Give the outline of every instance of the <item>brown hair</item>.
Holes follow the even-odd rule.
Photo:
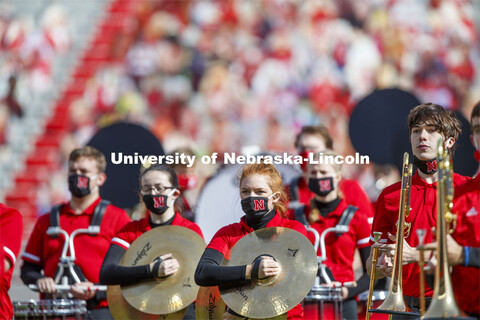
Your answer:
[[[480,100],[474,107],[471,113],[471,116],[470,123],[472,123],[474,117],[480,117]]]
[[[104,154],[97,149],[93,147],[89,146],[85,146],[85,147],[78,148],[74,150],[70,153],[69,160],[69,162],[74,162],[78,160],[79,158],[84,157],[92,158],[97,161],[97,166],[98,172],[103,173],[105,172],[106,168],[106,160]]]
[[[444,139],[453,138],[456,142],[461,132],[461,125],[454,112],[445,109],[439,105],[431,103],[425,103],[420,105],[419,105],[410,111],[408,118],[409,133],[411,134],[413,127],[422,124],[427,124],[436,126],[439,132],[443,135]],[[455,148],[455,147],[455,143],[450,150],[452,154]]]
[[[342,164],[340,163],[335,162],[335,157],[339,156],[338,154],[331,150],[327,149],[327,150],[315,153],[312,158],[317,161],[323,160],[321,162],[332,166],[336,173],[341,173],[342,169]]]
[[[298,148],[298,146],[300,139],[302,135],[317,135],[321,136],[324,140],[327,149],[333,149],[333,141],[326,127],[324,126],[303,126],[299,134],[297,134],[295,141],[295,147]]]
[[[280,172],[271,164],[265,164],[264,162],[251,164],[246,165],[241,168],[237,177],[239,181],[239,185],[241,185],[242,181],[248,176],[255,174],[258,174],[268,176],[267,183],[274,193],[280,193],[279,199],[280,200],[273,204],[275,209],[282,217],[286,217],[287,209],[286,207],[287,197],[282,184],[282,180]]]
[[[182,147],[180,148],[174,149],[173,151],[169,153],[169,155],[174,156],[177,154],[180,155],[191,156],[195,156],[195,154],[194,150],[189,147]],[[184,164],[181,162],[176,162],[169,166],[173,168],[173,169],[177,169],[179,167],[186,167],[186,164]]]

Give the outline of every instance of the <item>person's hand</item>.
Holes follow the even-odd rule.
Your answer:
[[[155,277],[159,277],[160,278],[168,276],[173,274],[178,271],[179,267],[179,264],[177,259],[173,258],[172,254],[168,253],[161,256],[158,258],[162,260],[161,261],[157,274],[154,274]],[[150,264],[150,272],[155,273],[154,267],[157,262],[157,259],[151,263]]]
[[[54,280],[50,277],[44,277],[39,279],[38,279],[36,284],[37,284],[39,292],[44,293],[51,294],[56,293],[56,285]]]
[[[453,237],[449,234],[447,234],[446,238],[447,254],[448,262],[450,266],[458,265],[464,263],[463,258],[463,247],[457,243]],[[437,242],[431,242],[433,243],[426,244],[425,247],[427,249],[432,249],[437,250]],[[433,269],[436,265],[436,257],[435,260],[430,259],[428,263]]]
[[[280,268],[278,264],[272,257],[268,256],[262,256],[262,260],[261,260],[258,272],[258,277],[259,279],[263,279],[269,277],[275,276],[280,273]]]
[[[375,271],[375,279],[380,279],[386,277],[391,277],[393,272],[393,258],[391,258],[395,255],[392,255],[392,257],[385,252],[381,253],[377,260],[377,263]]]
[[[418,263],[419,257],[419,253],[417,249],[416,251],[416,248],[411,247],[406,241],[404,238],[403,243],[403,265],[406,265],[412,263]],[[391,241],[396,242],[396,236],[395,236],[388,232],[388,236]]]
[[[94,285],[94,283],[90,282],[80,282],[82,283],[77,283],[71,286],[70,292],[73,296],[74,298],[82,300],[88,300],[92,299],[95,295],[95,291],[93,290],[85,290],[85,286],[86,287],[90,287]],[[84,288],[79,288],[81,287],[79,286],[84,287]]]

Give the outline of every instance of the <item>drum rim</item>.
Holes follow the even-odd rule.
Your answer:
[[[88,311],[86,307],[86,301],[77,299],[29,299],[31,300],[17,301],[12,301],[14,315],[19,316],[61,316],[82,315],[86,315]]]

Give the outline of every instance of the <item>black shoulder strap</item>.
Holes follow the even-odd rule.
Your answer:
[[[63,205],[64,204],[60,204],[52,207],[50,211],[50,227],[52,231],[59,227],[60,225],[60,210]],[[58,233],[53,232],[49,235],[53,238],[56,238],[58,235]]]
[[[89,234],[93,236],[99,233],[100,229],[100,225],[105,212],[106,208],[111,202],[102,199],[99,203],[94,210],[93,216],[89,228],[95,233]],[[58,230],[56,233],[55,230],[56,228],[60,228],[60,210],[63,204],[59,205],[53,206],[50,212],[50,226],[49,231],[47,231],[52,238],[56,238],[58,235]]]
[[[300,177],[296,177],[291,180],[289,190],[290,196],[290,200],[293,201],[298,201],[299,199],[299,182],[302,177],[303,176],[298,176]]]
[[[92,219],[90,224],[89,229],[95,229],[99,231],[100,225],[105,212],[106,208],[110,203],[109,201],[105,200],[102,199],[96,207],[94,211]],[[94,236],[97,234],[90,234]]]
[[[354,206],[348,205],[347,207],[342,214],[342,215],[338,223],[337,222],[337,226],[344,226],[348,227],[355,213],[358,209],[358,208]],[[339,236],[342,234],[338,234],[337,232],[337,236]]]

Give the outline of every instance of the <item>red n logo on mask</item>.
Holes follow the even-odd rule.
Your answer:
[[[265,205],[264,200],[254,200],[254,209],[255,211],[260,210],[265,210]]]
[[[426,163],[428,172],[429,171],[433,171],[437,170],[437,162],[435,159],[434,161],[429,162],[427,161]]]
[[[164,199],[163,197],[157,198],[159,197],[155,197],[153,198],[154,202],[154,208],[159,208],[164,206]]]
[[[319,183],[320,191],[330,191],[331,189],[331,187],[330,180],[320,180]]]
[[[83,177],[78,177],[77,187],[80,188],[88,188],[88,186],[89,178]]]

